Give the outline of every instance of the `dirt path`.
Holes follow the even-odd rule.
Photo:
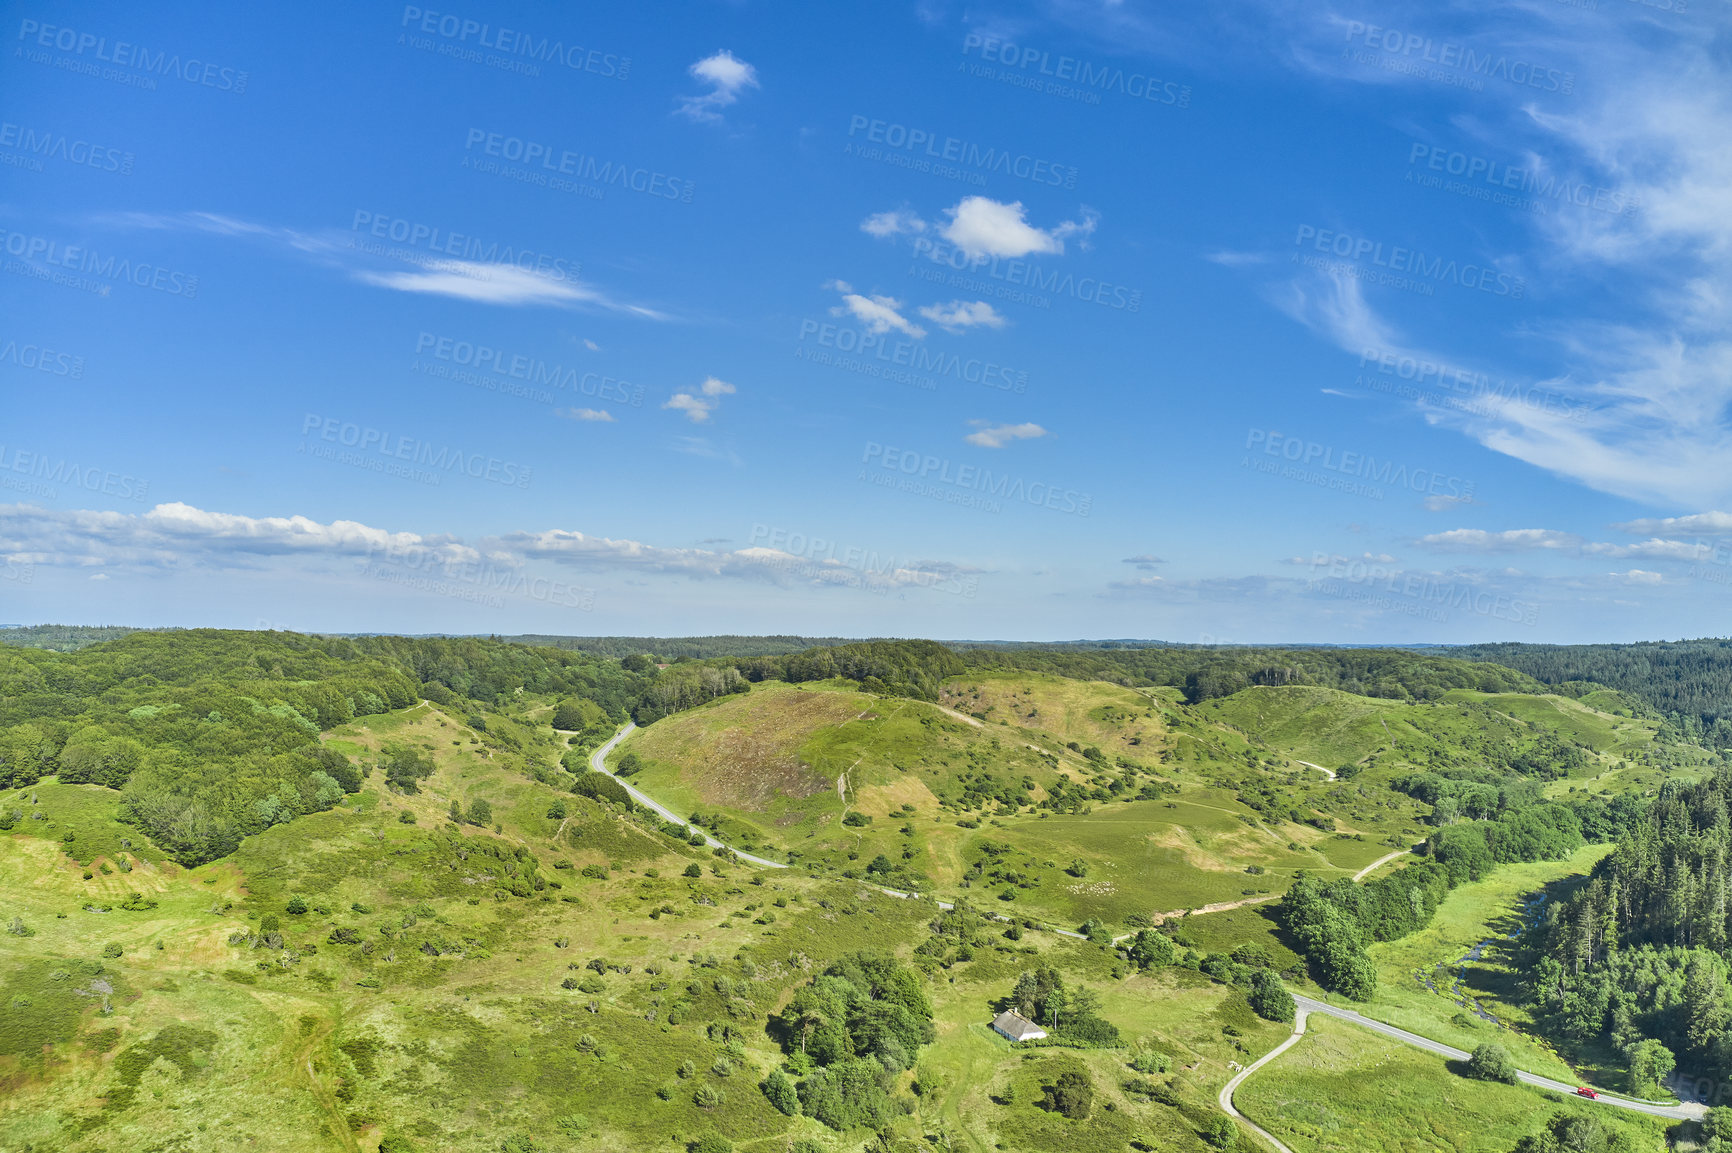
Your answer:
[[[1355,874],[1353,879],[1356,883],[1365,877],[1383,865],[1406,855],[1409,850],[1398,850],[1382,857],[1368,865]]]
[[[984,727],[984,723],[978,718],[941,704],[934,704],[933,707],[953,718],[975,727]]]
[[[1299,759],[1297,763],[1317,770],[1323,773],[1328,781],[1334,781],[1338,779],[1335,772],[1321,765]]]

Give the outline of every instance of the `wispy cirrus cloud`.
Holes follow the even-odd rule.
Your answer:
[[[983,420],[970,420],[970,424],[975,427],[976,431],[964,437],[965,442],[982,448],[999,448],[1019,440],[1036,439],[1048,435],[1048,431],[1040,425],[1030,422],[1011,425],[995,425]]]
[[[668,319],[663,313],[645,307],[616,301],[600,290],[569,277],[553,275],[506,264],[441,259],[416,269],[383,272],[357,271],[352,276],[360,282],[397,291],[441,296],[501,306],[538,305],[593,307],[658,320]]]

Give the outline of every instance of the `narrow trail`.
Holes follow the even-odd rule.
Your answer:
[[[1296,1011],[1294,1030],[1291,1035],[1268,1053],[1243,1069],[1222,1088],[1218,1096],[1218,1102],[1223,1111],[1249,1128],[1280,1153],[1293,1153],[1293,1151],[1272,1135],[1241,1114],[1233,1105],[1233,1095],[1243,1082],[1254,1072],[1295,1045],[1304,1035],[1309,1011],[1301,1006]]]
[[[1409,850],[1398,850],[1382,857],[1361,869],[1354,875],[1353,880],[1357,883],[1383,865],[1388,863],[1408,854]]]
[[[1324,774],[1325,778],[1330,781],[1336,781],[1338,778],[1336,772],[1318,764],[1302,760],[1297,760],[1297,763],[1317,770]]]
[[[933,704],[933,707],[955,719],[977,728],[984,727],[984,722],[978,718],[961,712],[953,708],[940,704]]]

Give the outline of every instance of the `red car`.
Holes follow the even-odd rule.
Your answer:
[[[1597,1099],[1598,1095],[1597,1090],[1586,1086],[1577,1088],[1576,1093],[1579,1096],[1590,1099]]]

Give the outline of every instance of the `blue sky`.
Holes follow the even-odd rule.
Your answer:
[[[1586,641],[1724,633],[1732,560],[1726,397],[1732,364],[1732,162],[1723,11],[1673,0],[1476,5],[1249,3],[1191,13],[1125,3],[287,6],[4,5],[0,119],[0,623],[132,623],[366,631],[678,635],[741,632],[1001,638],[1151,637],[1182,641]]]

